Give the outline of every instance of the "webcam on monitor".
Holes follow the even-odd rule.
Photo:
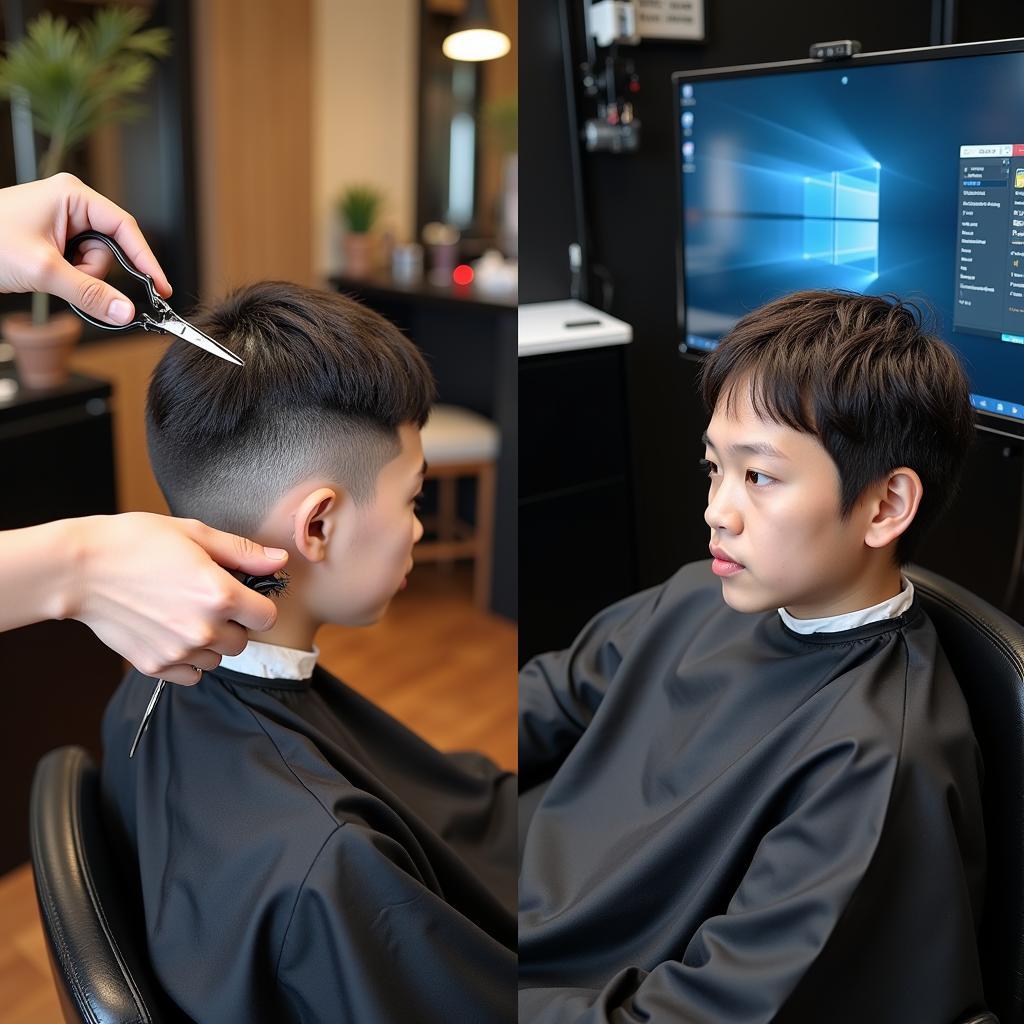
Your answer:
[[[861,51],[861,45],[859,41],[850,39],[846,39],[811,44],[809,54],[812,59],[823,60],[838,60],[850,58]]]

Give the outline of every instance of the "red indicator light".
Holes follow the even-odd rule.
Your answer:
[[[474,271],[469,265],[461,264],[454,268],[452,275],[454,283],[461,286],[468,285],[473,281],[474,275]]]

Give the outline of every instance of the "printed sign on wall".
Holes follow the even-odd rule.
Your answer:
[[[705,37],[704,0],[637,0],[637,34],[646,39],[656,38],[703,41]]]

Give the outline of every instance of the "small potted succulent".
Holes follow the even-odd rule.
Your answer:
[[[346,228],[344,240],[345,273],[359,277],[368,275],[374,268],[374,238],[372,231],[384,201],[383,194],[371,185],[353,185],[346,189],[338,201],[338,209]]]
[[[61,170],[69,152],[103,125],[131,119],[143,113],[145,108],[126,99],[143,88],[155,67],[155,60],[170,52],[170,32],[163,28],[141,29],[149,15],[141,9],[110,7],[98,9],[92,19],[75,26],[45,11],[29,24],[24,38],[6,47],[6,55],[0,58],[0,97],[28,102],[35,132],[47,140],[47,146],[38,163],[38,177],[47,178]],[[2,335],[14,348],[19,378],[26,387],[56,387],[67,379],[70,354],[81,333],[81,321],[69,311],[49,316],[49,296],[39,292],[32,297],[32,313],[12,313],[3,320]]]

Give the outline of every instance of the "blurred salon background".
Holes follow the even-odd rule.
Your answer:
[[[48,59],[114,8],[128,19],[119,27],[136,61],[90,69],[110,86],[110,97],[69,134],[31,119],[18,94],[0,106],[0,187],[67,169],[135,215],[175,289],[171,304],[180,314],[245,282],[277,278],[342,291],[392,319],[423,350],[437,377],[442,408],[424,436],[432,476],[426,491],[427,538],[416,552],[417,568],[382,623],[359,631],[325,626],[318,638],[323,664],[443,749],[480,749],[508,768],[515,762],[516,522],[517,81],[516,0],[381,0],[369,7],[354,0],[137,0],[130,4],[4,0],[0,28],[6,48],[21,43],[22,97],[47,110],[75,80],[46,71]],[[9,529],[72,516],[167,509],[147,463],[143,406],[149,376],[168,340],[162,335],[106,332],[80,323],[62,302],[3,295],[4,332],[0,347],[0,528]],[[27,866],[27,805],[32,770],[43,752],[73,742],[99,755],[99,715],[125,669],[119,659],[76,622],[58,622],[0,634],[6,728],[0,752],[0,991],[0,1024],[58,1019]],[[33,307],[37,327],[72,322],[64,369],[33,368],[21,353],[18,327],[32,326]],[[138,303],[142,296],[123,276],[113,278]]]

